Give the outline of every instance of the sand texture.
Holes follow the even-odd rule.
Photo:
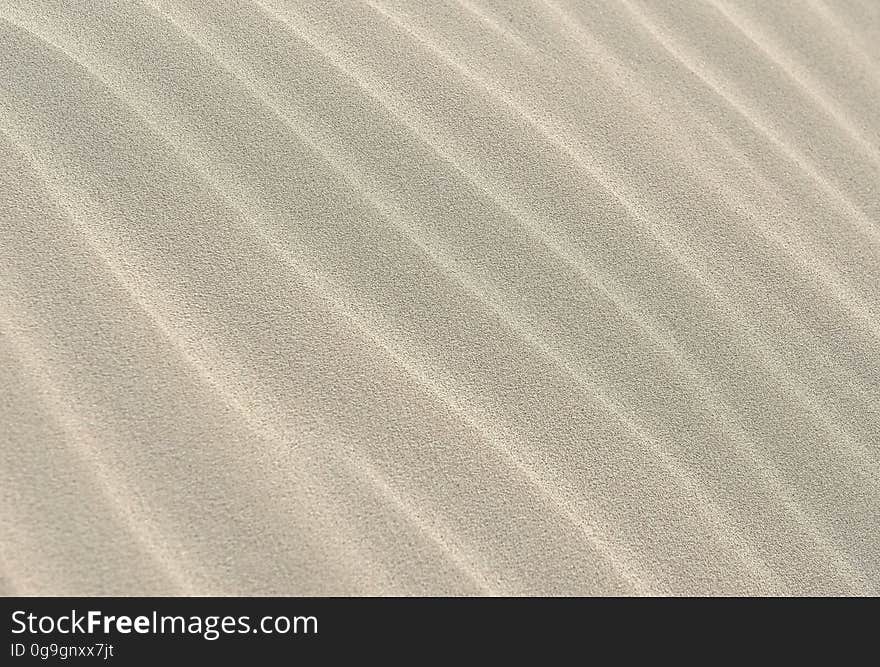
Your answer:
[[[414,595],[873,595],[880,589],[880,3],[870,0],[350,0],[0,1],[0,594]]]

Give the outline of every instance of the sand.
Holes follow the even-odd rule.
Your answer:
[[[868,0],[359,1],[199,0],[102,2],[1,0],[0,22],[0,595],[876,595],[880,586],[880,5]]]

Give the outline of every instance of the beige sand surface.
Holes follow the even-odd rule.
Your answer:
[[[0,1],[0,594],[876,594],[880,585],[880,4],[871,0],[399,0]]]

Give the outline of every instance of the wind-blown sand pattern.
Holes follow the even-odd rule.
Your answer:
[[[880,589],[880,4],[866,0],[361,1],[195,0],[113,2],[5,0],[0,1],[0,594],[671,595],[872,595]]]

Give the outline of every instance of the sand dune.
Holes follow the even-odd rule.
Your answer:
[[[862,0],[525,1],[475,0],[329,2],[266,0],[101,2],[2,0],[0,12],[0,594],[405,595],[876,595],[880,586],[880,5]]]

